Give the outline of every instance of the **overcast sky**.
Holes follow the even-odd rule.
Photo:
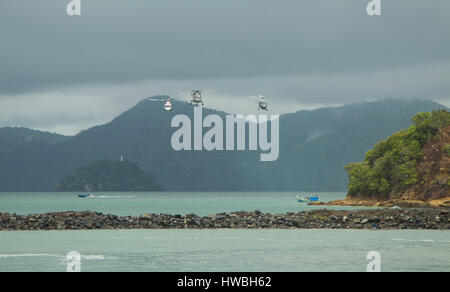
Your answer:
[[[96,124],[107,122],[145,97],[160,94],[170,95],[182,100],[188,100],[188,90],[196,88],[205,89],[206,106],[236,113],[255,113],[256,102],[246,96],[261,94],[268,96],[272,113],[292,112],[300,109],[386,98],[431,99],[450,106],[450,0],[382,0],[382,16],[368,16],[365,9],[370,0],[153,0],[81,0],[82,16],[68,16],[65,9],[70,0],[0,0],[0,126],[21,126],[72,134]]]

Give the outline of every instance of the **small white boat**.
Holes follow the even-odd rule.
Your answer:
[[[304,202],[308,202],[310,200],[305,196],[301,196],[297,195],[297,201],[300,203]]]
[[[316,194],[315,196],[311,195],[303,196],[303,195],[301,196],[297,195],[297,200],[299,203],[306,202],[317,202],[321,200],[319,198]]]

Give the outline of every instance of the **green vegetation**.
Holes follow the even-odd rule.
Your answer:
[[[95,161],[86,166],[78,168],[75,172],[62,179],[60,183],[55,187],[55,191],[139,191],[146,191],[161,190],[161,187],[146,173],[136,165],[128,161],[118,162],[120,161],[104,160],[98,160],[100,161]]]
[[[24,147],[27,145],[34,144],[47,145],[56,143],[61,142],[69,138],[69,137],[61,135],[54,133],[45,132],[41,131],[18,127],[5,127],[0,129],[0,155],[8,155],[12,151],[17,148]]]
[[[449,157],[450,157],[450,144],[446,144],[448,145],[445,145],[443,150],[445,154]]]
[[[32,191],[52,191],[57,183],[78,167],[100,159],[118,160],[121,154],[135,162],[167,191],[304,191],[308,192],[346,190],[349,178],[343,167],[351,162],[362,161],[367,150],[372,148],[375,143],[411,125],[411,116],[419,112],[427,112],[445,107],[430,101],[387,100],[311,110],[304,110],[280,116],[280,155],[278,160],[270,163],[260,161],[260,151],[174,151],[171,146],[171,137],[176,129],[170,126],[173,115],[163,111],[160,103],[149,102],[145,99],[107,124],[93,127],[74,136],[42,135],[29,141],[19,128],[0,130],[0,192]],[[185,102],[172,100],[177,114],[184,114],[193,119],[193,107]],[[202,115],[218,114],[225,120],[225,113],[205,108]]]
[[[450,113],[446,110],[435,110],[430,112],[416,114],[413,118],[413,125],[407,129],[394,134],[387,139],[377,143],[373,149],[367,152],[363,162],[348,164],[345,168],[348,173],[350,181],[348,187],[348,193],[350,197],[362,196],[369,197],[387,198],[392,192],[399,193],[406,188],[415,184],[420,183],[417,166],[423,156],[421,150],[425,143],[450,124]]]

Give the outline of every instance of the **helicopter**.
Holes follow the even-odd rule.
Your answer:
[[[202,91],[200,90],[193,90],[191,91],[192,101],[191,99],[190,104],[195,104],[197,107],[200,103],[203,107],[204,104],[202,98]]]
[[[261,110],[269,111],[268,110],[268,105],[265,96],[259,95],[257,96],[249,96],[257,99],[258,107],[258,111]]]
[[[163,107],[164,111],[168,111],[173,112],[173,106],[170,100],[170,97],[166,98],[168,99],[158,98],[150,98],[147,100],[154,101],[165,101]]]

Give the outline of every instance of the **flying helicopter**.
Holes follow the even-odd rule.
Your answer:
[[[268,111],[268,105],[265,96],[259,95],[257,96],[249,96],[257,99],[258,109],[259,110],[263,110]]]
[[[191,91],[192,101],[191,99],[190,104],[195,104],[197,107],[200,103],[202,106],[204,105],[202,97],[202,91],[200,90],[193,90]]]
[[[164,105],[163,106],[164,111],[168,111],[173,112],[173,106],[170,100],[172,98],[168,97],[167,99],[161,98],[150,98],[147,100],[154,101],[164,101]]]

